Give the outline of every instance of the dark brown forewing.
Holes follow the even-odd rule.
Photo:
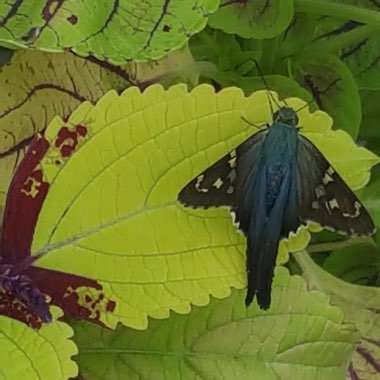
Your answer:
[[[370,215],[356,196],[318,149],[304,136],[300,136],[299,140],[298,157],[298,179],[299,211],[301,220],[306,221],[312,221],[343,234],[353,236],[367,236],[375,233],[375,227]]]
[[[228,206],[233,208],[237,203],[247,176],[258,162],[258,156],[260,152],[262,143],[267,132],[268,131],[264,130],[255,134],[246,140],[236,148],[223,157],[193,179],[181,190],[178,196],[178,200],[183,204],[187,206],[209,208],[207,207]]]

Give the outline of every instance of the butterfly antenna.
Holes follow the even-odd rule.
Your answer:
[[[273,105],[272,107],[272,102],[279,108],[281,108],[277,101],[276,100],[273,96],[266,81],[258,63],[255,59],[251,58],[251,59],[254,63],[259,74],[267,90],[267,95],[271,112],[272,116],[274,114]]]
[[[241,116],[241,119],[249,125],[259,130],[266,126],[265,124],[260,125],[253,123],[243,116]]]
[[[308,107],[314,102],[315,102],[314,96],[311,100],[296,110],[295,109],[295,113],[297,113],[302,110],[306,108],[307,107]]]

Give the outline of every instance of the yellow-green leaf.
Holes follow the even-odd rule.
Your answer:
[[[246,283],[245,264],[245,239],[233,228],[228,211],[224,209],[195,210],[183,207],[177,202],[177,194],[188,181],[212,163],[257,131],[243,120],[242,116],[256,124],[264,124],[272,119],[266,91],[259,91],[246,98],[238,88],[229,88],[216,94],[211,86],[202,85],[190,92],[182,85],[175,86],[166,91],[158,85],[149,88],[142,93],[137,88],[130,88],[120,96],[113,91],[103,97],[96,106],[84,102],[66,122],[56,117],[44,134],[50,146],[40,165],[49,189],[35,228],[32,250],[37,266],[67,272],[97,280],[108,298],[116,302],[114,313],[102,312],[100,318],[106,325],[114,327],[118,321],[136,328],[146,328],[147,317],[166,318],[171,310],[181,313],[189,313],[191,304],[207,305],[210,295],[221,298],[229,295],[231,287],[244,288]],[[331,130],[331,120],[328,115],[320,111],[310,114],[305,107],[299,113],[301,130],[324,152],[347,182],[356,189],[368,181],[370,167],[380,161],[376,156],[363,148],[358,148],[347,134]],[[284,261],[287,250],[300,249],[308,245],[309,233],[306,231],[282,244],[280,261]],[[75,134],[79,129],[83,132],[71,152],[72,140],[61,140],[70,131]],[[305,104],[300,99],[287,99],[287,104],[298,110]]]
[[[284,268],[278,268],[273,286],[273,301],[271,310],[267,311],[260,310],[256,304],[246,309],[244,303],[245,291],[233,291],[230,297],[224,300],[212,299],[208,307],[194,308],[189,315],[183,316],[175,314],[165,321],[152,321],[147,330],[139,331],[119,326],[116,331],[105,330],[86,323],[74,322],[75,335],[79,350],[78,361],[80,371],[85,378],[108,380],[125,378],[151,380],[181,379],[188,380],[202,379],[231,380],[320,379],[343,379],[348,362],[352,353],[356,337],[354,325],[343,322],[342,314],[339,309],[328,304],[328,298],[320,292],[307,292],[305,284],[298,276],[290,276]]]
[[[45,325],[40,330],[33,330],[25,324],[16,320],[0,315],[0,345],[1,349],[0,362],[0,378],[8,380],[18,380],[22,379],[29,380],[67,379],[76,376],[78,372],[76,363],[72,360],[72,356],[77,354],[77,347],[70,339],[73,335],[73,329],[67,324],[56,320],[63,314],[57,307],[51,309],[55,322]]]

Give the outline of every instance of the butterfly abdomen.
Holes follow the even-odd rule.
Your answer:
[[[274,124],[270,129],[262,147],[261,158],[257,169],[252,177],[247,182],[247,186],[244,190],[244,201],[239,204],[237,214],[238,218],[243,216],[241,226],[247,237],[247,260],[248,288],[246,300],[248,306],[256,295],[260,307],[265,309],[269,307],[271,287],[279,242],[283,233],[284,218],[288,216],[287,209],[289,202],[296,208],[296,194],[290,194],[296,189],[295,178],[293,171],[296,166],[297,154],[297,132],[295,128],[282,124]],[[247,216],[249,212],[249,222]]]

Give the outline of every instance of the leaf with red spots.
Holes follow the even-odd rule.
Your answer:
[[[100,284],[93,280],[57,271],[33,267],[33,263],[39,258],[30,256],[35,226],[42,207],[49,190],[49,184],[44,177],[41,161],[45,156],[51,146],[49,142],[41,135],[37,135],[30,145],[27,153],[18,168],[10,186],[5,210],[1,244],[0,279],[0,313],[25,322],[36,329],[41,327],[42,322],[50,322],[51,316],[49,311],[48,302],[62,307],[67,315],[100,323],[100,312],[111,313],[115,307],[115,302],[105,297]],[[72,128],[64,126],[59,130],[53,146],[57,153],[54,158],[54,165],[63,165],[83,141],[87,134],[87,128],[82,125],[77,125]]]
[[[101,60],[106,60],[115,64],[124,64],[127,60],[144,61],[162,58],[166,53],[184,46],[190,37],[204,28],[207,22],[207,16],[218,8],[219,0],[152,0],[146,1],[132,0],[95,1],[89,2],[76,1],[71,3],[66,1],[50,0],[38,3],[31,1],[20,1],[12,2],[0,7],[0,44],[4,44],[60,52],[65,51],[69,49],[81,56],[87,56],[92,55]]]

